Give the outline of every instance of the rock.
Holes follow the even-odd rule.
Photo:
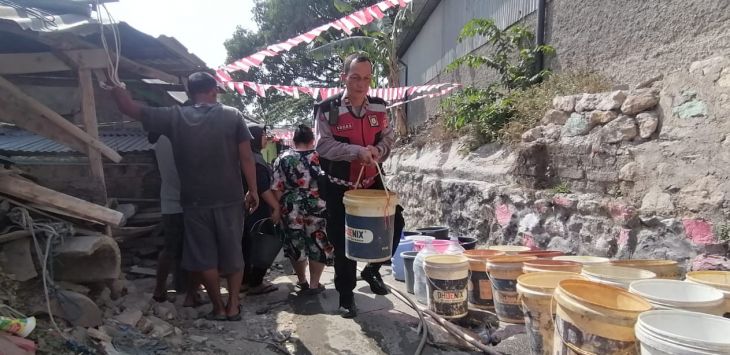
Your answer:
[[[714,57],[704,60],[691,63],[689,70],[690,74],[705,76],[711,81],[715,81],[719,78],[721,71],[726,67],[730,65],[727,58],[720,56]]]
[[[188,338],[192,341],[199,344],[205,343],[208,339],[207,337],[195,335],[190,335]]]
[[[576,98],[575,96],[561,96],[553,98],[553,107],[558,110],[566,112],[572,112],[575,106]]]
[[[682,119],[699,118],[706,117],[708,114],[707,106],[703,101],[695,100],[691,100],[680,105],[673,107],[672,111],[674,115]]]
[[[638,135],[638,130],[635,122],[633,118],[629,116],[622,115],[610,122],[601,128],[600,134],[605,143],[617,143],[630,140],[634,138]]]
[[[627,97],[626,92],[619,90],[608,93],[602,94],[600,96],[600,100],[596,106],[596,110],[607,111],[615,110],[619,110]]]
[[[585,112],[595,110],[598,104],[601,100],[600,94],[586,94],[588,93],[582,95],[579,99],[576,100],[575,109],[576,112]]]
[[[730,67],[726,67],[721,73],[721,77],[717,80],[716,84],[721,87],[730,87]]]
[[[143,314],[141,310],[135,309],[127,309],[120,314],[113,318],[121,323],[126,324],[131,326],[135,326],[139,322]]]
[[[561,126],[556,124],[548,124],[547,126],[543,126],[543,133],[542,133],[544,138],[550,141],[556,141],[560,139],[561,131]]]
[[[577,207],[579,213],[586,215],[596,215],[601,213],[601,206],[600,202],[593,200],[579,200]]]
[[[618,117],[618,113],[611,111],[593,111],[589,113],[589,119],[592,125],[600,125],[608,123],[612,121]]]
[[[552,109],[547,111],[542,120],[543,125],[551,124],[564,125],[570,115],[564,111]]]
[[[165,320],[174,320],[177,316],[177,311],[174,304],[168,301],[169,302],[157,303],[153,306],[154,314],[159,317]]]
[[[151,326],[151,331],[150,329],[149,335],[156,338],[163,338],[173,333],[174,331],[174,327],[165,321],[161,319],[154,316],[149,316],[145,318],[150,322]]]
[[[542,134],[543,130],[542,126],[538,126],[536,127],[531,129],[527,131],[522,134],[521,138],[523,142],[531,142],[536,140],[542,137]]]
[[[660,74],[643,81],[634,88],[637,89],[648,88],[652,87],[655,83],[663,79],[663,74]]]
[[[172,347],[178,349],[182,348],[185,343],[185,338],[181,335],[179,335],[175,334],[165,339],[168,344]],[[183,352],[177,351],[177,353],[181,353]]]
[[[645,139],[649,138],[656,130],[658,126],[659,122],[658,115],[654,112],[644,112],[636,115],[636,120],[639,126],[639,136]]]
[[[673,213],[675,207],[671,200],[671,196],[667,193],[663,192],[657,185],[651,187],[647,194],[644,196],[640,210],[644,214],[649,215],[653,214],[666,215]]]
[[[584,114],[576,113],[572,113],[568,119],[562,129],[561,135],[564,136],[571,137],[585,135],[589,133],[593,126],[591,124]]]
[[[196,309],[189,307],[184,307],[178,311],[177,314],[178,318],[182,319],[183,320],[193,320],[198,318],[198,312]]]
[[[114,346],[111,342],[102,342],[101,344],[102,350],[101,354],[106,355],[122,355]]]
[[[101,307],[112,307],[114,304],[112,300],[111,299],[111,290],[107,287],[105,287],[100,293],[98,297],[96,299],[96,304],[100,306]]]
[[[730,259],[719,255],[710,255],[704,254],[702,255],[698,255],[692,262],[691,267],[691,271],[719,270],[720,271],[730,271]]]
[[[713,244],[717,242],[717,239],[714,234],[712,224],[709,222],[702,219],[683,219],[682,223],[685,229],[685,233],[686,237],[696,244],[704,245],[709,244]]]
[[[133,295],[129,295],[122,300],[121,307],[124,310],[132,309],[130,310],[139,310],[146,313],[150,306],[150,296],[146,294],[135,294]]]
[[[619,175],[619,179],[625,181],[636,181],[636,179],[638,172],[638,164],[634,162],[630,162],[623,166],[620,170]]]
[[[35,267],[31,253],[31,239],[27,237],[26,238],[18,239],[4,244],[0,244],[0,270],[8,274],[11,279],[22,282],[30,280],[38,276]]]
[[[198,329],[211,329],[215,327],[215,325],[210,321],[208,321],[204,319],[198,319],[193,322],[193,326]]]
[[[552,202],[554,206],[559,206],[569,210],[572,210],[576,208],[578,204],[578,200],[575,195],[567,194],[556,194],[553,198]]]
[[[54,316],[65,320],[75,326],[86,327],[96,327],[102,325],[102,313],[98,306],[89,298],[81,294],[75,292],[64,290],[60,290],[55,297],[51,297],[51,310]],[[47,314],[47,307],[43,298],[40,303],[32,305],[33,314]]]
[[[65,238],[64,242],[54,250],[57,254],[54,258],[54,275],[56,280],[87,283],[118,279],[120,274],[120,268],[121,258],[119,248],[115,240],[107,236],[78,236]]]
[[[111,291],[111,297],[114,301],[115,300],[123,296],[126,290],[124,280],[118,279],[113,281],[108,284]]]
[[[94,328],[87,328],[86,331],[87,335],[91,338],[103,342],[112,342],[112,338],[102,330],[98,330]]]
[[[709,175],[698,179],[690,185],[680,190],[680,197],[679,204],[692,211],[696,212],[705,209],[711,209],[721,207],[725,199],[725,195],[723,191],[723,183],[713,176]]]
[[[658,104],[659,100],[657,92],[651,89],[641,89],[629,94],[621,107],[622,112],[627,115],[635,115],[641,112],[649,110],[653,108]]]

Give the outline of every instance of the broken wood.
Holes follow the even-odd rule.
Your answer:
[[[160,228],[160,224],[153,224],[153,225],[137,227],[130,227],[112,228],[112,234],[113,238],[119,242],[123,242],[134,239],[146,236],[151,234],[156,231]]]
[[[96,140],[99,139],[98,125],[96,113],[96,107],[91,69],[79,69],[78,74],[81,92],[81,111],[84,127],[87,134]],[[107,201],[107,193],[102,158],[99,151],[90,146],[88,152],[91,175],[93,182],[94,197],[97,203],[105,205]]]
[[[31,233],[25,230],[19,230],[21,231],[16,231],[1,235],[0,236],[0,244],[1,244],[9,242],[20,239],[26,238],[31,236]]]
[[[51,209],[70,212],[72,214],[97,223],[114,225],[112,226],[118,226],[121,221],[123,216],[120,212],[79,199],[41,186],[16,176],[8,174],[0,174],[0,193],[10,195],[25,200],[38,205],[38,208],[46,210]]]
[[[96,150],[114,162],[120,162],[122,158],[118,153],[98,140],[92,137],[57,113],[40,102],[26,94],[16,86],[0,76],[0,114],[4,116],[3,119],[31,131],[59,141],[80,152],[88,154],[91,149]]]

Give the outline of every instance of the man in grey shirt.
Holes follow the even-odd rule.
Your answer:
[[[253,212],[258,206],[258,194],[255,175],[255,165],[250,143],[251,135],[239,110],[217,103],[218,84],[211,74],[201,72],[190,75],[188,79],[188,93],[194,105],[157,108],[144,107],[136,103],[125,89],[117,87],[112,91],[117,105],[122,112],[133,119],[140,120],[147,131],[165,135],[170,139],[181,184],[181,203],[183,208],[185,236],[182,257],[182,267],[192,272],[195,278],[203,282],[214,309],[206,318],[213,320],[241,320],[239,294],[241,285],[243,265],[241,246],[244,212],[243,201],[244,195],[241,180],[241,171],[249,183],[245,201],[248,209]],[[229,294],[228,303],[224,305],[220,292],[219,275],[226,276]]]

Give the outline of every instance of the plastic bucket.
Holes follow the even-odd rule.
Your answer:
[[[534,256],[511,256],[500,256],[489,259],[487,263],[487,268],[492,287],[495,311],[500,321],[519,324],[524,322],[524,314],[518,296],[516,288],[517,279],[522,273],[523,262],[536,259]]]
[[[346,257],[352,260],[364,262],[380,262],[389,260],[392,255],[395,210],[399,200],[395,193],[372,189],[359,189],[345,192],[343,199],[346,212],[345,219],[345,251]]]
[[[251,248],[257,252],[252,253],[251,265],[264,269],[268,269],[273,264],[283,245],[283,241],[279,233],[279,227],[273,224],[269,218],[258,220],[251,228]]]
[[[585,279],[577,273],[561,272],[538,272],[540,273],[523,274],[517,278],[517,286],[516,288],[521,300],[531,353],[534,355],[548,355],[552,354],[553,347],[552,343],[554,330],[553,321],[553,314],[551,308],[551,304],[554,291],[560,281],[568,279]]]
[[[657,310],[643,313],[639,316],[635,329],[636,336],[640,344],[641,354],[658,355],[671,355],[680,354],[685,355],[730,354],[730,320],[721,317],[698,313],[674,310]]]
[[[622,267],[609,265],[610,264],[596,264],[594,265],[587,265],[583,267],[582,274],[590,280],[623,288],[627,290],[633,281],[651,279],[656,279],[656,274],[647,270]]]
[[[535,256],[539,258],[551,258],[564,255],[564,253],[560,251],[544,250],[532,250],[528,251],[518,252],[518,255],[520,255]]]
[[[631,284],[629,291],[643,297],[653,305],[655,309],[677,309],[711,314],[722,315],[724,306],[724,295],[718,290],[709,286],[675,280],[658,279],[654,280],[648,280],[636,281]]]
[[[391,259],[391,263],[393,274],[394,279],[400,281],[405,281],[405,273],[404,269],[403,260],[400,253],[413,250],[413,241],[402,240],[399,244]]]
[[[458,241],[445,240],[441,240],[435,239],[437,240],[425,241],[414,241],[414,251],[419,251],[423,249],[426,245],[430,243],[432,248],[438,253],[443,253],[447,250],[450,245],[458,244]]]
[[[404,276],[406,287],[408,293],[413,294],[414,292],[414,279],[415,281],[414,271],[413,267],[415,258],[418,252],[414,251],[407,251],[400,254],[403,260],[404,272]]]
[[[419,251],[425,246],[426,242],[430,242],[436,239],[432,236],[419,235],[421,234],[417,235],[408,236],[404,239],[407,241],[413,241],[413,251]]]
[[[636,339],[634,332],[634,326],[640,313],[651,310],[651,305],[645,300],[639,296],[632,294],[621,288],[589,281],[577,280],[562,280],[554,292],[555,318],[555,330],[553,344],[553,350],[555,354],[637,354]]]
[[[647,270],[655,273],[659,279],[680,279],[681,277],[680,269],[677,261],[672,260],[652,259],[632,259],[630,260],[611,260],[610,264],[617,266]]]
[[[435,237],[436,239],[445,240],[449,240],[449,228],[442,226],[431,226],[429,227],[419,228],[415,230],[423,235],[427,235]]]
[[[455,319],[465,317],[468,313],[467,292],[467,288],[469,273],[469,263],[466,257],[459,255],[432,255],[425,258],[424,268],[428,281],[427,285],[429,294],[429,308],[437,314],[447,319]]]
[[[686,281],[696,283],[707,285],[715,288],[724,293],[725,301],[724,311],[726,314],[730,314],[730,271],[694,271],[686,274]]]
[[[401,239],[406,240],[411,240],[407,237],[421,235],[421,233],[414,231],[403,231],[401,237]]]
[[[493,246],[489,246],[487,249],[491,250],[495,250],[503,252],[507,255],[516,255],[520,252],[530,251],[532,249],[531,248],[523,246],[511,245],[497,245]]]
[[[458,241],[461,246],[466,250],[474,250],[476,247],[477,242],[477,238],[471,237],[458,237]]]
[[[466,250],[463,255],[469,260],[470,277],[468,287],[468,302],[473,307],[483,309],[494,309],[494,304],[492,292],[492,286],[487,271],[487,261],[491,258],[504,255],[504,253],[499,251],[479,249],[479,250]]]
[[[564,261],[545,259],[538,259],[536,260],[528,261],[523,264],[523,273],[529,273],[550,271],[569,272],[576,273],[580,274],[582,270],[583,265],[579,263],[571,261]]]
[[[611,260],[607,259],[609,258],[590,256],[559,256],[551,258],[554,260],[568,261],[572,261],[580,263],[584,265],[598,264],[607,263]]]

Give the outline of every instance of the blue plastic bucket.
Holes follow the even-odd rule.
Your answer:
[[[402,252],[411,251],[413,250],[413,241],[402,240],[404,241],[400,241],[399,245],[391,259],[392,263],[391,265],[393,273],[394,279],[400,281],[405,281],[405,273],[403,260],[401,254]]]
[[[398,198],[395,193],[382,190],[366,189],[346,191],[343,200],[345,208],[345,251],[346,257],[352,260],[363,262],[380,262],[389,260],[392,255],[392,247],[394,231],[395,213]]]

